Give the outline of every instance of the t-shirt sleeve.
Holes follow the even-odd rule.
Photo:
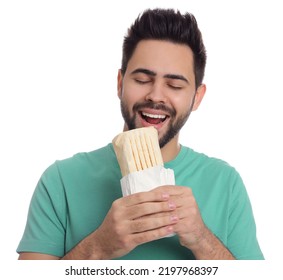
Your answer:
[[[231,202],[229,212],[228,237],[228,245],[227,243],[229,249],[237,259],[248,260],[257,260],[264,259],[263,255],[260,248],[256,235],[256,226],[251,205],[246,189],[242,180],[238,173],[235,173],[234,183],[231,189]]]
[[[39,181],[33,194],[29,208],[27,221],[23,236],[18,246],[17,251],[18,253],[23,252],[34,252],[48,254],[60,257],[64,256],[65,225],[66,226],[65,203],[63,186],[57,167],[56,162],[44,172]]]

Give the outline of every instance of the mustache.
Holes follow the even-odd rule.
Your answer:
[[[140,111],[143,109],[150,109],[161,110],[167,113],[168,113],[169,116],[174,117],[176,116],[176,110],[173,109],[168,107],[162,103],[157,103],[150,101],[144,101],[146,102],[142,102],[136,103],[133,107],[133,111],[135,112]]]

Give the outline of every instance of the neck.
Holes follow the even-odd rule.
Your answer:
[[[178,154],[180,150],[180,145],[178,141],[178,135],[175,136],[175,137],[162,148],[161,147],[161,151],[164,163],[173,160]]]

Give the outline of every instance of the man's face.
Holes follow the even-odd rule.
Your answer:
[[[172,42],[153,40],[144,40],[139,43],[130,60],[129,60],[126,72],[124,76],[119,71],[118,82],[118,94],[121,101],[121,109],[127,130],[144,127],[153,126],[157,129],[161,148],[174,138],[187,120],[191,111],[196,109],[200,103],[198,92],[195,96],[196,91],[195,86],[195,78],[193,68],[193,54],[190,48],[184,45],[171,43]]]

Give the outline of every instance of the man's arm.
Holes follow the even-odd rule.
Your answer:
[[[203,235],[199,242],[192,246],[190,248],[197,260],[235,260],[234,256],[232,254],[222,243],[210,230],[206,228],[204,231]]]
[[[60,258],[52,255],[38,253],[28,252],[23,252],[19,254],[18,260],[57,260]]]

